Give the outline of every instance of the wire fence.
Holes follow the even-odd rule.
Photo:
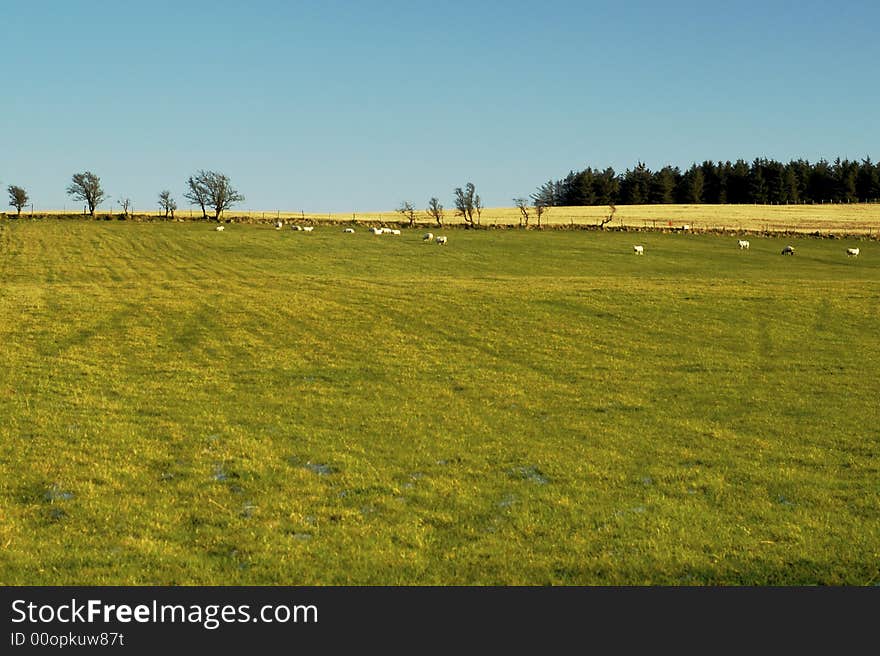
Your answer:
[[[830,203],[759,205],[657,205],[552,207],[545,210],[539,219],[531,207],[527,219],[518,208],[489,208],[474,217],[475,227],[594,228],[617,229],[681,231],[800,232],[880,234],[880,201],[859,203]],[[396,211],[336,212],[307,212],[303,210],[249,210],[232,208],[222,214],[222,220],[234,222],[296,224],[345,223],[410,225],[409,218]],[[126,215],[120,208],[114,211],[97,208],[95,218],[143,221],[172,220],[172,215],[153,208],[146,210],[130,209]],[[87,208],[41,210],[32,205],[22,209],[20,216],[34,218],[55,216],[72,218],[89,215]],[[200,208],[183,208],[172,213],[175,221],[203,220],[204,216]],[[463,217],[447,209],[443,217],[443,225],[466,226]],[[421,227],[438,225],[426,211],[416,213],[413,225]],[[8,219],[17,215],[13,209],[0,214]]]

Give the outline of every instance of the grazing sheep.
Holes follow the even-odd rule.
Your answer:
[[[356,229],[349,227],[343,230],[344,233],[354,233]]]
[[[382,234],[392,234],[392,232],[393,232],[391,228],[384,227],[380,229]]]
[[[282,229],[283,225],[284,224],[280,221],[276,221],[275,224],[276,231]]]
[[[295,225],[291,225],[291,229],[295,231],[301,231],[303,228],[301,226]]]
[[[446,245],[447,243],[447,237],[445,236],[437,236],[435,240],[438,245]]]
[[[423,241],[428,242],[433,241],[434,237],[433,233],[428,232],[423,235]]]
[[[391,234],[395,235],[399,235],[401,234],[401,230],[397,229],[393,229],[392,231],[391,229]]]
[[[787,245],[782,249],[781,254],[784,255],[794,255],[795,251],[794,249],[791,245]]]
[[[381,228],[375,227],[370,227],[370,232],[375,235],[379,235],[383,234],[383,230]]]
[[[856,257],[858,256],[860,252],[860,248],[848,248],[846,251],[847,256],[850,257]]]
[[[308,232],[312,232],[314,229],[314,227],[312,226],[306,226],[302,228],[303,231]]]
[[[218,225],[215,229],[217,231],[222,231],[226,228],[222,225]]]
[[[641,245],[635,245],[633,248],[635,254],[639,255],[643,255],[644,253],[644,247]]]
[[[747,240],[738,240],[738,245],[740,249],[749,249],[750,245],[749,241]]]

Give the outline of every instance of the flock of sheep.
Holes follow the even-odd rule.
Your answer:
[[[846,255],[849,257],[858,257],[860,253],[860,249],[857,247],[855,248],[846,248]],[[790,245],[786,245],[781,252],[782,255],[794,255],[795,251],[794,247]],[[747,240],[738,240],[738,246],[740,250],[748,250],[750,247],[750,242]],[[635,255],[644,255],[644,245],[635,245],[633,248]]]
[[[440,235],[435,237],[434,233],[428,232],[423,235],[422,239],[426,242],[434,241],[437,245],[446,245],[448,240],[446,236]],[[390,234],[391,235],[400,235],[402,230],[387,228],[372,227],[368,229],[371,234],[378,235]],[[295,231],[313,232],[314,226],[307,226],[291,225],[291,228]],[[849,257],[858,257],[861,249],[857,248],[846,248],[846,255]],[[795,251],[794,246],[788,245],[781,250],[781,255],[794,255]],[[748,250],[750,247],[750,241],[741,239],[737,241],[740,250]],[[633,250],[636,255],[644,255],[644,245],[634,245]],[[347,227],[343,229],[343,233],[354,233],[355,229],[351,227]],[[281,230],[284,224],[279,220],[275,225],[276,230]],[[224,225],[218,225],[215,230],[220,231],[224,231]]]
[[[848,257],[857,257],[860,253],[860,248],[847,248],[846,253]],[[781,254],[784,255],[794,255],[795,251],[794,246],[788,245],[782,249]],[[741,250],[745,249],[749,249],[750,244],[748,240],[739,240],[738,245]]]
[[[375,235],[401,235],[401,230],[383,227],[370,227],[369,232]],[[448,241],[447,236],[434,236],[431,232],[423,234],[423,241],[428,242],[433,241],[440,245],[446,245]],[[313,232],[314,226],[307,226],[291,225],[292,230],[296,231]],[[281,230],[284,226],[283,221],[277,221],[275,224],[275,230]],[[354,233],[355,229],[351,227],[347,227],[343,229],[343,233]],[[221,231],[225,228],[221,225],[216,227],[216,230]]]

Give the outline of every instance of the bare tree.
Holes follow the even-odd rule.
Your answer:
[[[518,209],[519,209],[521,214],[520,221],[520,227],[525,226],[527,229],[529,222],[529,207],[527,199],[523,198],[514,198],[513,201]]]
[[[542,216],[549,210],[549,206],[543,204],[539,202],[536,202],[534,207],[537,220],[537,225],[540,229]]]
[[[202,208],[203,218],[207,218],[206,207],[212,208],[214,212],[214,219],[219,220],[221,213],[229,208],[234,204],[245,200],[244,196],[232,187],[229,177],[222,173],[211,171],[200,171],[186,181],[190,190],[184,196],[193,204],[197,204]]]
[[[190,204],[199,205],[203,213],[203,219],[208,220],[206,209],[209,198],[209,194],[207,182],[208,172],[200,170],[188,178],[187,183],[188,190],[184,194],[184,198],[190,201]]]
[[[92,172],[86,171],[87,172],[77,173],[72,176],[72,183],[68,186],[67,193],[72,196],[77,200],[83,201],[88,205],[89,213],[93,217],[96,208],[102,201],[106,199],[107,195],[101,187],[99,177]]]
[[[462,216],[467,227],[472,227],[474,224],[473,216],[475,211],[475,186],[469,181],[463,190],[462,188],[455,188],[454,192],[456,209],[456,215]]]
[[[208,205],[214,209],[214,216],[215,220],[219,220],[220,214],[224,211],[229,209],[234,204],[245,200],[244,196],[232,187],[230,180],[226,175],[215,172],[211,172],[208,178],[209,200]]]
[[[542,216],[554,205],[556,196],[554,183],[551,181],[540,186],[536,192],[530,195],[535,204],[534,206],[538,226],[540,229]]]
[[[20,216],[22,208],[28,204],[29,200],[27,192],[21,187],[13,185],[9,185],[7,189],[10,200],[9,205],[15,207],[17,210],[17,216]]]
[[[616,213],[616,207],[613,203],[609,205],[610,212],[606,217],[599,219],[599,227],[604,230],[604,226],[612,221],[615,213]]]
[[[413,205],[410,201],[406,201],[402,203],[401,207],[396,210],[405,216],[409,221],[409,226],[412,227],[414,226],[415,214],[416,211]]]
[[[118,204],[122,207],[124,219],[128,219],[131,206],[131,201],[128,197],[117,200]]]
[[[171,195],[171,192],[167,190],[163,190],[159,195],[159,203],[160,209],[164,211],[164,217],[166,221],[170,214],[172,221],[174,218],[174,213],[177,208],[176,202]]]
[[[426,211],[431,218],[436,222],[438,226],[442,226],[444,215],[444,209],[438,198],[432,197],[430,200]]]

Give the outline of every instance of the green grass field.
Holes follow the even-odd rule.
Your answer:
[[[231,225],[221,234],[202,224],[5,220],[0,232],[0,585],[550,584],[723,585],[878,584],[880,577],[880,247],[876,241],[752,238],[749,252],[738,250],[735,236],[565,231],[450,231],[447,247],[421,243],[421,230],[380,237],[323,225],[309,235],[258,225]],[[779,255],[786,242],[798,249],[794,258]],[[645,245],[644,258],[632,255],[635,240]],[[857,245],[861,256],[847,259],[844,248]]]

